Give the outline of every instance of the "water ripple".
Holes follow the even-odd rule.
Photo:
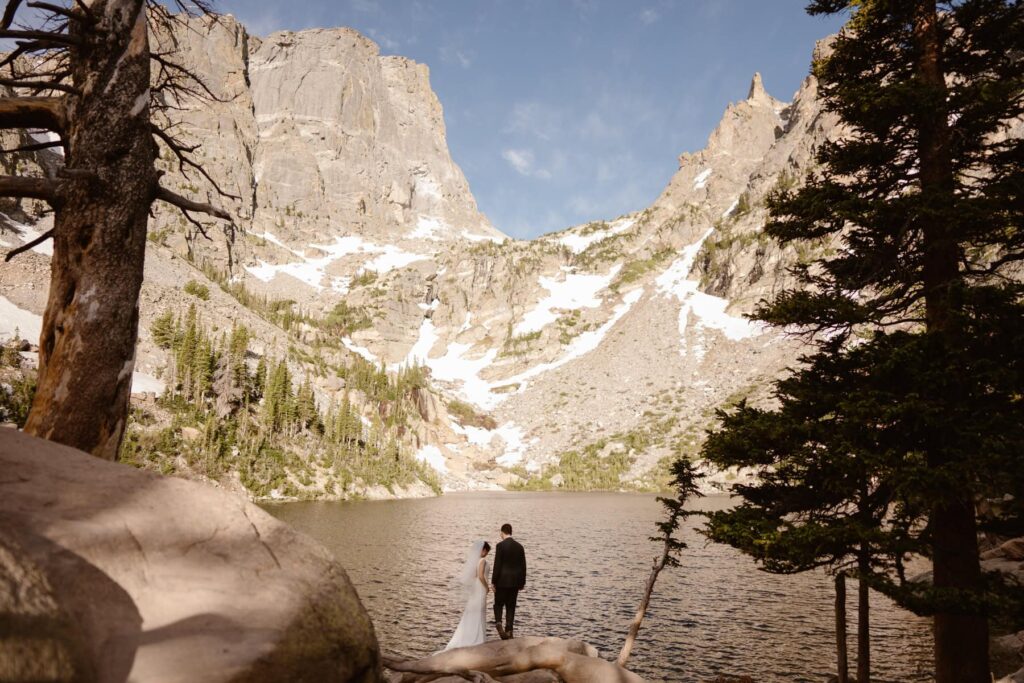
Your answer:
[[[378,635],[385,650],[423,656],[444,646],[460,617],[460,608],[449,586],[471,540],[482,538],[497,542],[500,523],[511,521],[528,554],[529,582],[517,606],[516,633],[585,638],[607,656],[616,655],[633,614],[657,548],[647,540],[661,511],[653,496],[624,494],[476,493],[421,500],[356,503],[296,503],[269,507],[269,511],[323,542],[342,561],[376,625]],[[681,566],[662,573],[629,666],[645,677],[685,683],[701,683],[721,674],[748,674],[761,683],[821,683],[834,669],[833,600],[831,580],[820,572],[786,577],[759,572],[751,561],[730,548],[707,543],[689,528]],[[883,596],[872,595],[873,678],[880,683],[931,681],[930,623],[893,606]],[[855,590],[849,591],[851,665],[855,651]],[[726,505],[725,500],[702,500],[705,508]]]

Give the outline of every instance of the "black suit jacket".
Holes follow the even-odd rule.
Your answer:
[[[511,536],[497,544],[492,575],[492,584],[498,588],[513,588],[518,590],[524,588],[526,580],[526,561],[523,546],[516,541]]]

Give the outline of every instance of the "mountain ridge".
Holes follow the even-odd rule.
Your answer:
[[[357,396],[326,369],[367,361],[389,368],[424,366],[434,388],[416,393],[414,413],[396,436],[412,455],[433,467],[447,490],[518,486],[587,488],[658,487],[668,457],[694,456],[714,408],[744,398],[765,401],[767,384],[799,356],[799,343],[742,318],[756,302],[788,283],[787,267],[807,256],[764,239],[765,197],[773,188],[798,182],[814,165],[813,150],[838,132],[833,116],[821,111],[810,75],[789,104],[770,97],[756,73],[747,98],[729,105],[703,150],[679,155],[679,168],[651,207],[607,221],[596,221],[524,241],[507,239],[480,213],[467,181],[448,153],[441,104],[429,86],[429,68],[401,57],[381,57],[374,42],[351,29],[315,29],[254,37],[228,16],[215,22],[194,18],[175,40],[184,63],[201,74],[219,98],[181,113],[180,126],[203,145],[198,156],[219,184],[240,197],[235,208],[244,228],[227,260],[223,248],[200,239],[178,217],[161,210],[151,222],[138,365],[149,377],[164,377],[169,361],[147,330],[161,313],[196,306],[219,325],[231,320],[252,327],[258,354],[287,354],[297,377],[311,376],[319,403],[330,406],[353,395],[367,421],[382,409]],[[45,254],[33,254],[16,270],[33,291],[17,284],[14,270],[0,274],[0,293],[20,307],[39,312],[45,287]],[[288,330],[240,302],[256,297],[286,304],[299,322]],[[354,322],[329,340],[315,322],[343,305]],[[209,183],[185,177],[165,158],[170,184],[217,199]],[[181,293],[181,284],[191,278],[210,287],[207,301]],[[294,485],[312,497],[329,494]]]

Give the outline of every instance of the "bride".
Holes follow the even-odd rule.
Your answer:
[[[486,596],[489,591],[487,580],[487,563],[486,558],[492,546],[486,541],[476,541],[470,548],[463,568],[457,579],[458,588],[466,602],[462,618],[453,636],[446,646],[445,650],[482,644],[485,640],[486,608]]]

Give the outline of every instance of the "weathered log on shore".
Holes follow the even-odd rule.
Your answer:
[[[409,661],[394,657],[384,657],[385,667],[391,671],[390,683],[453,683],[457,681],[516,683],[643,683],[644,679],[620,666],[600,658],[593,647],[581,641],[557,638],[523,637],[502,641],[492,641],[476,646],[449,650],[422,659]]]

